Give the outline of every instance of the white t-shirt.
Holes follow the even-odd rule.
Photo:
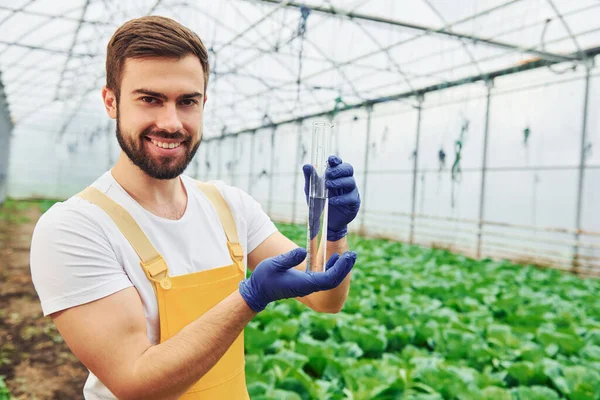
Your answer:
[[[32,237],[30,263],[33,282],[41,302],[44,316],[52,313],[99,299],[134,285],[139,293],[143,303],[149,340],[156,345],[159,340],[159,323],[157,303],[153,289],[139,264],[140,259],[110,217],[99,207],[74,195],[64,202],[54,204],[38,221]],[[232,264],[226,244],[227,240],[216,210],[190,177],[180,175],[189,197],[184,215],[178,220],[169,220],[156,216],[143,208],[120,186],[108,170],[91,185],[96,188],[125,208],[132,216],[155,248],[165,259],[172,277]],[[256,201],[240,189],[226,185],[220,181],[214,181],[229,206],[234,218],[240,242],[244,250],[244,264],[247,255],[276,230],[274,224]],[[84,395],[87,400],[115,399],[108,389],[90,372],[84,388]]]

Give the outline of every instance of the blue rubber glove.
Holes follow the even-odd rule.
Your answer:
[[[341,239],[347,235],[347,226],[357,215],[360,208],[360,197],[353,174],[353,169],[352,165],[345,163],[337,156],[330,156],[328,159],[328,167],[325,174],[325,183],[328,190],[329,205],[328,214],[327,241],[336,241]],[[305,194],[309,202],[308,195],[309,183],[311,175],[316,175],[313,166],[308,164],[303,166],[303,170],[305,178]],[[317,233],[319,228],[318,223],[320,215],[318,207],[313,207],[317,210],[312,215],[311,223],[316,220],[317,224]]]
[[[351,270],[356,260],[356,252],[347,252],[340,256],[336,253],[331,256],[327,263],[325,272],[305,272],[295,269],[306,257],[307,253],[304,248],[297,248],[289,252],[272,258],[266,259],[259,263],[250,277],[240,282],[239,291],[246,302],[253,311],[260,312],[271,302],[282,299],[297,297],[303,297],[314,292],[333,289],[341,283]]]

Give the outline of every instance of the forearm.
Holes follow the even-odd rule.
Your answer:
[[[132,374],[133,383],[129,398],[136,399],[177,399],[190,387],[210,370],[226,352],[248,323],[256,314],[250,308],[237,290],[195,321],[189,324],[174,336],[161,344],[150,347],[136,361]]]
[[[333,289],[327,291],[315,292],[308,296],[310,303],[314,306],[315,310],[321,310],[324,312],[339,312],[342,308],[348,295],[352,273],[350,272],[342,282],[340,285]],[[326,255],[325,260],[328,260],[335,253],[342,254],[349,250],[347,238],[345,237],[335,242],[327,241],[326,250]],[[317,260],[323,260],[323,246],[319,246]],[[318,271],[322,271],[323,267],[320,263],[314,266]]]

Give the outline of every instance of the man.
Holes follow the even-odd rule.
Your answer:
[[[122,152],[114,167],[79,194],[50,208],[37,223],[31,243],[31,273],[45,315],[50,315],[67,344],[91,372],[84,388],[85,399],[248,399],[244,371],[243,329],[252,318],[272,301],[295,297],[315,311],[334,313],[340,311],[347,295],[356,254],[347,250],[347,224],[355,218],[360,202],[351,166],[332,156],[326,176],[331,193],[327,235],[328,243],[326,272],[305,272],[305,251],[279,233],[260,205],[244,192],[221,182],[202,183],[182,174],[200,145],[209,68],[207,50],[196,34],[172,20],[160,17],[145,17],[127,22],[116,31],[107,48],[107,83],[101,93],[108,116],[117,120],[117,136]],[[314,173],[309,166],[303,166],[306,180]],[[246,279],[246,266],[254,272]]]

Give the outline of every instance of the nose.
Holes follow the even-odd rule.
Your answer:
[[[157,118],[156,125],[158,129],[173,133],[182,130],[183,127],[177,112],[177,108],[174,104],[166,103],[160,110]]]

